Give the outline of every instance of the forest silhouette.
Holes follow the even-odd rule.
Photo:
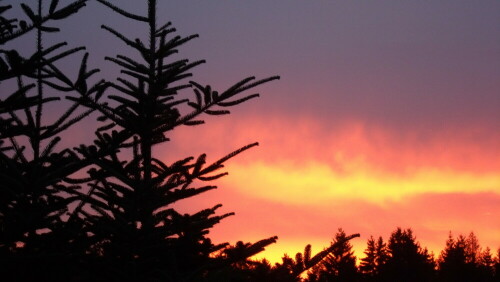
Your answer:
[[[182,126],[202,125],[206,116],[228,115],[233,107],[259,96],[248,90],[279,79],[279,75],[262,78],[246,77],[221,92],[195,81],[190,71],[204,62],[172,58],[181,46],[198,36],[179,37],[170,22],[163,22],[157,13],[156,0],[143,1],[147,15],[123,10],[117,1],[96,0],[105,8],[143,26],[146,38],[132,38],[111,26],[101,26],[113,40],[121,41],[124,47],[135,51],[136,58],[119,54],[104,59],[121,68],[121,76],[112,81],[98,77],[101,71],[88,64],[90,54],[85,52],[85,46],[71,47],[71,42],[45,42],[46,34],[59,32],[65,19],[79,13],[85,13],[83,9],[89,0],[79,0],[66,2],[38,0],[33,6],[23,3],[16,7],[0,5],[0,80],[3,85],[0,101],[0,280],[5,281],[390,281],[500,281],[500,249],[494,257],[489,248],[483,250],[474,234],[448,238],[445,248],[437,258],[418,243],[411,229],[397,228],[386,242],[381,237],[368,240],[364,257],[357,261],[350,242],[360,234],[348,235],[340,228],[326,248],[313,255],[309,244],[293,257],[284,254],[282,261],[273,265],[267,260],[257,260],[250,258],[278,240],[274,235],[256,242],[214,243],[208,236],[211,228],[234,213],[219,214],[220,204],[189,214],[176,211],[175,203],[217,188],[213,182],[226,175],[224,163],[259,143],[248,144],[210,162],[208,155],[190,156],[167,164],[156,155],[153,147],[168,145],[170,131]],[[66,139],[75,126],[87,119],[95,119],[92,142],[67,147]],[[26,50],[7,49],[8,43],[27,37],[31,37],[34,50],[30,55]],[[67,71],[63,66],[67,58],[79,58],[77,73]],[[12,9],[20,9],[24,15],[23,19],[9,16]],[[49,107],[60,112],[46,114]]]

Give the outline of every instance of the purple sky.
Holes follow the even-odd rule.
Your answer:
[[[379,123],[403,126],[439,126],[443,123],[484,122],[499,122],[500,94],[500,3],[496,1],[372,1],[245,1],[169,1],[165,10],[182,34],[199,32],[202,37],[189,45],[195,55],[209,60],[202,70],[209,73],[206,80],[223,85],[250,73],[262,76],[280,74],[283,80],[272,86],[271,97],[263,99],[263,107],[280,112],[312,115],[330,120],[335,120],[353,116]]]
[[[180,55],[193,59],[206,59],[208,63],[196,70],[197,80],[223,87],[248,75],[264,76],[278,74],[282,76],[282,81],[269,86],[268,97],[259,102],[259,110],[263,107],[268,111],[311,115],[329,120],[338,120],[344,117],[369,119],[374,122],[404,126],[437,126],[441,123],[486,122],[498,122],[500,103],[500,3],[496,1],[319,1],[228,1],[213,0],[209,1],[159,1],[161,19],[172,21],[181,35],[200,34],[199,38],[182,47]],[[122,44],[97,27],[104,22],[120,30],[135,31],[135,36],[141,36],[142,29],[113,14],[97,3],[91,3],[80,14],[68,21],[64,31],[70,33],[73,46],[81,44],[88,46],[96,65],[101,63],[102,56],[113,54]],[[139,1],[129,1],[124,6],[130,10],[145,11],[145,6]],[[93,20],[83,22],[90,14]],[[2,1],[13,4],[18,1]]]
[[[498,123],[500,103],[500,3],[496,1],[326,1],[228,1],[213,0],[209,1],[159,1],[160,19],[172,21],[182,36],[197,33],[202,36],[181,48],[181,55],[193,59],[206,59],[208,63],[195,71],[198,81],[224,87],[248,75],[265,76],[279,74],[283,79],[262,91],[268,96],[260,101],[257,109],[295,115],[304,114],[331,121],[347,118],[361,118],[384,124],[393,124],[399,127],[418,126],[431,127],[464,122]],[[70,34],[71,46],[86,45],[92,54],[91,61],[101,68],[102,56],[114,54],[123,45],[98,27],[103,23],[141,37],[142,28],[128,22],[97,3],[91,2],[83,12],[67,21],[62,35]],[[123,7],[145,12],[145,5],[139,1],[129,1]],[[83,21],[90,15],[92,21]],[[18,1],[2,1],[13,4]]]

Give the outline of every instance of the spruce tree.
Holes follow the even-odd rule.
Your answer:
[[[494,275],[494,262],[495,264],[491,251],[490,247],[486,247],[482,253],[481,253],[478,264],[479,281],[493,281]]]
[[[496,254],[496,256],[494,260],[493,267],[494,276],[493,277],[493,281],[500,281],[500,248],[498,248]]]
[[[377,241],[376,244],[376,256],[377,274],[380,274],[380,271],[384,266],[387,262],[389,258],[389,255],[387,245],[381,236],[379,236]]]
[[[376,275],[377,271],[377,263],[376,244],[375,239],[371,235],[367,242],[367,247],[364,252],[365,256],[365,257],[361,259],[360,265],[359,267],[360,271],[366,279],[367,281],[371,281]]]
[[[371,235],[367,242],[367,247],[364,252],[365,257],[361,259],[361,262],[359,266],[359,272],[363,275],[365,281],[381,281],[381,270],[384,266],[388,259],[387,246],[380,235],[376,241]]]
[[[67,48],[68,42],[46,43],[44,39],[47,33],[56,33],[60,30],[55,25],[60,21],[79,11],[86,4],[86,0],[72,1],[63,5],[56,0],[48,1],[39,0],[29,4],[20,3],[18,7],[25,16],[10,17],[6,15],[14,8],[10,5],[0,6],[0,81],[2,88],[0,95],[0,261],[1,267],[0,276],[7,281],[68,280],[70,272],[75,272],[87,246],[82,218],[78,216],[78,208],[71,210],[67,207],[79,204],[79,197],[71,194],[79,187],[65,181],[70,176],[84,167],[88,162],[73,151],[60,145],[64,141],[67,130],[95,110],[84,108],[78,100],[69,103],[63,96],[84,97],[94,95],[106,87],[102,80],[92,85],[88,79],[99,70],[81,71],[74,81],[59,68],[60,62],[82,51],[83,47]],[[32,38],[34,51],[8,49],[6,44],[27,36]],[[62,111],[47,116],[44,111],[49,105]],[[86,69],[87,54],[81,60],[82,69]],[[90,84],[85,89],[78,86],[83,84]]]
[[[440,280],[445,281],[458,281],[461,279],[465,279],[469,276],[466,274],[470,272],[470,265],[467,264],[466,260],[465,241],[465,237],[459,236],[456,241],[450,233],[448,238],[446,242],[446,246],[444,250],[442,250],[438,261],[439,272],[439,276]]]
[[[414,235],[411,229],[404,230],[398,227],[391,235],[387,244],[389,258],[381,270],[382,278],[386,281],[433,281],[435,274],[435,263],[433,258],[426,248],[422,248]]]
[[[358,281],[358,276],[356,264],[356,258],[352,249],[352,246],[349,241],[350,236],[347,236],[345,232],[340,227],[336,233],[332,243],[332,247],[330,251],[326,256],[309,274],[309,281]]]
[[[465,241],[465,249],[466,259],[468,263],[475,265],[480,261],[481,251],[481,247],[478,239],[474,233],[475,232],[470,232]]]
[[[155,280],[170,281],[199,281],[207,278],[214,269],[219,269],[240,260],[245,260],[276,240],[272,237],[247,245],[236,254],[223,256],[216,255],[231,247],[226,243],[215,244],[206,236],[212,227],[233,213],[217,214],[220,204],[192,214],[181,214],[173,207],[174,203],[214,189],[213,181],[228,174],[222,170],[226,161],[259,144],[253,143],[242,147],[212,162],[203,154],[197,157],[191,156],[168,164],[155,153],[155,148],[168,144],[170,132],[180,126],[192,126],[204,124],[203,115],[219,116],[229,114],[229,108],[258,96],[258,94],[245,94],[247,90],[279,78],[275,76],[258,80],[253,77],[245,78],[222,92],[192,80],[186,81],[191,75],[190,71],[205,61],[190,61],[186,59],[171,59],[179,47],[197,37],[193,35],[185,37],[176,35],[171,23],[160,23],[157,14],[157,0],[145,0],[147,12],[143,14],[126,11],[116,4],[103,0],[97,1],[130,20],[144,25],[147,39],[133,38],[109,26],[101,27],[136,52],[137,56],[132,58],[121,54],[106,59],[122,68],[123,77],[119,77],[99,101],[94,97],[80,97],[90,109],[99,111],[102,124],[97,130],[95,144],[76,148],[82,157],[91,160],[94,166],[88,172],[90,194],[86,199],[90,211],[83,209],[94,243],[91,250],[107,279]],[[194,98],[180,97],[180,93],[191,90]]]
[[[450,232],[444,251],[442,251],[438,261],[438,269],[439,279],[443,281],[493,281],[494,273],[494,262],[489,248],[486,248],[482,253],[477,237],[471,232],[468,237],[460,235],[455,239]]]
[[[344,245],[348,243],[351,239],[361,236],[358,234],[354,234],[347,236],[344,232],[344,236],[338,238],[328,247],[312,256],[311,245],[309,244],[304,248],[304,252],[297,252],[294,259],[286,254],[282,258],[282,263],[276,263],[270,270],[266,281],[302,281],[301,275],[307,271],[308,281],[316,281],[318,272],[317,270],[321,268],[326,258],[331,255]]]

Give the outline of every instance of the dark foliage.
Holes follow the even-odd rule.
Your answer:
[[[181,214],[172,207],[173,203],[216,188],[202,183],[215,180],[227,174],[222,171],[225,162],[244,151],[259,144],[252,143],[208,163],[207,156],[190,157],[168,164],[155,157],[152,147],[169,141],[167,134],[177,126],[203,124],[202,115],[229,115],[228,109],[259,95],[244,93],[248,90],[280,77],[275,76],[259,80],[249,77],[220,92],[193,81],[184,82],[191,76],[190,70],[204,61],[170,60],[180,46],[197,36],[176,36],[170,23],[158,25],[155,0],[146,1],[149,12],[145,16],[130,13],[107,1],[98,2],[131,20],[143,23],[149,35],[148,42],[129,38],[111,27],[102,28],[137,52],[138,59],[119,55],[105,59],[120,66],[125,77],[113,82],[91,79],[98,71],[87,66],[88,54],[83,54],[76,80],[57,66],[60,61],[85,49],[81,47],[65,49],[66,41],[45,47],[43,39],[45,33],[59,32],[59,28],[52,25],[79,11],[88,1],[80,0],[64,5],[55,0],[49,2],[39,0],[36,9],[22,2],[19,7],[25,15],[25,20],[5,16],[12,6],[0,6],[0,41],[2,45],[23,36],[35,35],[36,53],[20,54],[21,50],[0,50],[0,81],[16,81],[17,89],[10,94],[2,93],[0,101],[0,249],[1,277],[18,281],[42,280],[47,281],[82,279],[97,281],[163,281],[202,280],[212,272],[248,258],[276,241],[275,237],[240,246],[237,253],[228,243],[214,244],[207,236],[211,227],[233,213],[217,214],[218,205],[190,214]],[[101,125],[96,127],[94,144],[82,144],[75,148],[61,146],[71,127],[92,113],[98,113]],[[47,103],[59,103],[62,110],[58,118],[50,121],[43,112]],[[178,99],[178,92],[189,89],[193,90],[193,99]],[[192,107],[191,111],[183,113],[180,108]],[[222,251],[226,256],[215,256]]]
[[[390,236],[387,246],[389,256],[386,263],[381,268],[381,277],[387,281],[432,281],[434,278],[434,273],[435,263],[432,255],[424,248],[422,248],[415,238],[411,229],[402,230],[401,228],[397,228]]]
[[[442,251],[438,261],[439,271],[439,281],[494,281],[493,279],[494,275],[499,273],[494,269],[495,262],[492,257],[491,251],[488,247],[483,251],[481,251],[478,241],[474,233],[470,233],[468,237],[461,235],[454,239],[451,233],[450,233],[445,249]]]
[[[350,244],[349,239],[345,232],[340,228],[336,234],[332,243],[332,249],[321,262],[316,265],[308,274],[309,281],[358,281],[358,273],[356,265],[356,258],[352,249],[352,245]]]
[[[0,83],[9,80],[17,84],[17,89],[8,94],[2,90],[0,101],[0,261],[0,277],[17,281],[44,280],[63,280],[67,278],[61,269],[77,272],[75,268],[85,251],[87,236],[82,218],[78,216],[77,212],[68,208],[70,204],[76,204],[80,201],[69,192],[79,188],[63,180],[85,166],[87,162],[67,147],[61,149],[57,146],[64,138],[63,132],[90,114],[93,110],[83,108],[80,103],[64,103],[64,110],[50,123],[43,117],[44,108],[50,103],[61,103],[61,97],[53,92],[58,85],[64,88],[65,95],[78,97],[91,95],[100,91],[104,86],[101,81],[85,90],[78,88],[77,83],[72,81],[59,70],[58,63],[62,60],[81,51],[82,47],[66,49],[66,41],[47,46],[43,44],[43,36],[47,33],[57,32],[58,28],[49,26],[77,12],[84,6],[86,1],[74,1],[65,6],[58,5],[58,1],[52,1],[48,12],[43,12],[41,0],[35,9],[23,3],[20,7],[26,16],[26,20],[15,19],[4,16],[12,7],[8,6],[0,6],[0,41],[2,45],[23,36],[34,35],[35,53],[26,55],[21,54],[16,50],[0,49]],[[99,70],[83,73],[79,78],[82,83]],[[86,65],[86,55],[82,60],[82,65]]]
[[[382,236],[378,238],[376,242],[372,235],[367,242],[367,247],[364,253],[365,257],[361,259],[359,267],[360,274],[361,274],[365,281],[381,281],[381,270],[387,262],[389,258],[389,256],[386,243],[383,241]]]
[[[235,264],[218,273],[220,281],[365,281],[369,282],[378,281],[499,281],[500,249],[494,257],[489,248],[481,249],[478,240],[473,233],[466,237],[461,235],[456,239],[450,236],[442,253],[436,263],[432,254],[422,247],[410,229],[397,228],[391,235],[387,244],[380,236],[376,241],[372,236],[367,242],[367,247],[357,267],[355,263],[356,259],[349,241],[359,235],[346,236],[342,229],[335,235],[332,245],[314,256],[311,255],[311,246],[307,245],[303,253],[299,253],[293,258],[285,254],[280,262],[272,265],[265,259],[260,261],[248,260]],[[473,260],[475,262],[467,267]]]

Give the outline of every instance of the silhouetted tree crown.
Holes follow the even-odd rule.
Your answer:
[[[330,253],[318,264],[309,273],[307,278],[311,281],[358,281],[358,274],[356,264],[356,258],[352,249],[352,246],[349,241],[345,232],[340,227],[333,240],[332,245],[334,247]]]
[[[365,280],[370,281],[380,281],[381,270],[385,265],[388,261],[389,257],[387,246],[382,237],[378,237],[376,242],[372,235],[367,242],[367,247],[365,251],[364,250],[365,257],[361,259],[359,269]]]
[[[478,239],[472,231],[467,237],[460,235],[455,239],[450,232],[445,248],[441,253],[438,261],[439,273],[439,277],[440,281],[492,281],[492,277],[500,274],[494,269],[495,262],[492,257],[491,251],[488,247],[482,252]],[[499,261],[500,259],[497,255],[497,261]]]
[[[381,270],[382,277],[388,281],[432,281],[434,278],[434,270],[435,264],[432,255],[428,253],[427,249],[421,247],[413,234],[413,230],[409,229],[404,230],[398,227],[391,235],[387,245],[388,257],[387,261],[383,266]]]

